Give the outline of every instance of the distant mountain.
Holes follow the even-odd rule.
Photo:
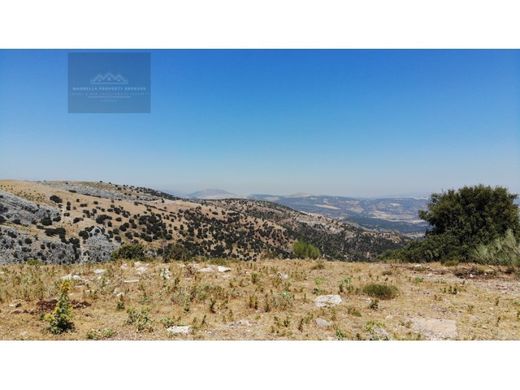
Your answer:
[[[231,199],[242,198],[244,197],[221,189],[205,189],[187,194],[186,197],[192,199]]]
[[[423,234],[427,228],[427,224],[418,218],[418,211],[426,208],[428,200],[420,198],[381,198],[373,199],[323,195],[315,196],[306,194],[302,196],[291,195],[286,196],[263,194],[255,194],[250,196],[251,199],[263,200],[277,203],[303,212],[322,215],[342,221],[353,223],[366,228],[383,231],[397,231],[401,233],[414,236]]]

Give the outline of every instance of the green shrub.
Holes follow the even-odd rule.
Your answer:
[[[149,318],[149,314],[148,310],[144,309],[139,310],[131,308],[127,310],[128,317],[127,324],[131,325],[135,325],[138,332],[145,331],[151,331],[152,329],[151,319]]]
[[[114,330],[110,328],[103,328],[101,329],[93,329],[87,332],[86,338],[89,340],[101,340],[108,339],[112,338],[115,334]]]
[[[408,261],[439,261],[453,260],[511,264],[518,260],[518,242],[520,238],[520,219],[519,208],[514,202],[518,195],[508,193],[507,188],[478,185],[445,192],[432,194],[428,206],[428,210],[419,212],[419,217],[429,223],[431,227],[424,239],[412,242],[401,249],[384,253],[383,258],[391,258]]]
[[[74,325],[72,321],[72,307],[68,295],[71,285],[70,281],[66,280],[61,282],[59,286],[60,296],[53,312],[45,316],[45,320],[49,321],[49,331],[54,334],[59,334],[74,329]]]
[[[398,294],[398,289],[394,286],[390,285],[378,284],[369,284],[363,287],[363,292],[371,297],[386,300],[395,298]]]
[[[143,259],[145,256],[145,251],[144,247],[140,244],[124,244],[112,254],[112,259],[129,259],[127,260]]]
[[[194,257],[194,253],[181,243],[176,243],[172,244],[168,244],[166,248],[163,250],[162,255],[164,261],[178,260],[183,261],[189,260]]]
[[[313,245],[300,240],[297,240],[293,245],[293,249],[294,255],[298,258],[309,258],[314,259],[319,258],[321,254],[319,249]]]
[[[497,238],[487,245],[482,244],[476,247],[472,253],[472,258],[476,262],[489,264],[512,265],[520,265],[520,240],[517,240],[512,231],[508,230],[504,237]]]

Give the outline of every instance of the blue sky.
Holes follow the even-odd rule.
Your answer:
[[[520,51],[344,50],[281,50],[151,51],[151,114],[69,114],[67,106],[67,51],[56,50],[16,51],[2,50],[0,54],[0,178],[102,180],[187,192],[205,188],[223,188],[239,194],[258,193],[288,194],[297,192],[360,196],[415,195],[477,183],[506,186],[516,192],[520,191]]]

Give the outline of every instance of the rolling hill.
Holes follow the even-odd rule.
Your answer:
[[[248,260],[263,258],[292,258],[292,245],[296,240],[301,239],[318,246],[325,258],[345,260],[370,260],[386,249],[397,248],[408,239],[396,233],[371,231],[324,216],[305,213],[264,200],[242,199],[184,199],[162,192],[147,188],[99,182],[49,181],[34,182],[0,180],[0,263],[19,262],[36,259],[49,263],[91,262],[109,260],[113,252],[123,244],[139,243],[145,246],[150,256],[159,256],[172,244],[185,255],[217,258],[224,257]]]

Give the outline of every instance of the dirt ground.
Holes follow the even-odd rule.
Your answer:
[[[175,262],[171,263],[122,261],[95,264],[59,265],[0,265],[0,339],[54,339],[58,340],[81,339],[173,339],[264,340],[282,339],[341,340],[455,340],[520,339],[520,270],[469,264],[448,266],[436,263],[424,264],[361,263],[282,260],[247,262],[220,260],[211,262]],[[52,313],[59,295],[58,287],[62,279],[70,279],[72,284],[69,294],[74,329],[60,334],[50,333],[46,313]],[[370,284],[384,285],[391,295],[377,295],[379,290]]]

